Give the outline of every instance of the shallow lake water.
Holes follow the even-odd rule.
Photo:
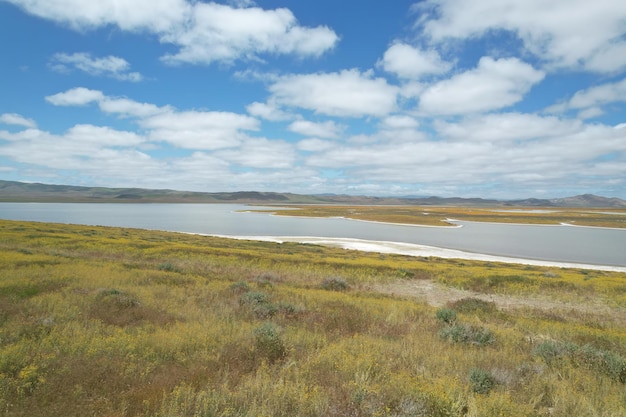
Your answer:
[[[432,227],[386,224],[351,220],[339,218],[307,218],[276,216],[265,213],[240,212],[252,208],[244,205],[223,204],[103,204],[62,203],[0,203],[0,215],[2,219],[126,227],[225,236],[267,237],[272,236],[342,238],[416,244],[505,257],[583,264],[626,267],[626,230],[586,227],[502,224],[494,223],[458,222],[459,227]]]

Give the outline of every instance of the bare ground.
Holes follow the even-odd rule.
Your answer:
[[[485,294],[472,291],[449,287],[430,280],[416,280],[412,281],[398,281],[387,284],[374,284],[368,288],[374,291],[396,296],[415,298],[432,306],[440,307],[464,298],[476,298],[486,301],[495,303],[498,309],[509,311],[513,311],[521,309],[534,309],[552,313],[556,313],[582,315],[602,321],[609,321],[626,325],[626,308],[615,306],[611,306],[597,298],[570,302],[555,300],[543,295],[522,296],[497,294]]]

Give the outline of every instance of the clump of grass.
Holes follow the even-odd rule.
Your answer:
[[[332,276],[334,277],[329,277],[325,278],[321,284],[321,288],[326,290],[337,291],[347,291],[350,287],[346,280],[341,277]]]
[[[401,268],[396,271],[396,276],[402,279],[410,279],[414,278],[416,274],[412,271],[404,268]]]
[[[260,287],[267,287],[271,288],[274,284],[281,282],[281,279],[277,275],[269,273],[263,273],[254,278],[254,282]]]
[[[473,297],[469,297],[460,299],[449,304],[448,306],[453,309],[460,313],[492,313],[498,310],[494,302],[485,301],[481,299]]]
[[[237,281],[239,282],[234,283],[230,286],[230,290],[235,293],[238,294],[246,293],[250,291],[250,287],[246,282],[242,281]]]
[[[168,272],[174,272],[179,273],[183,271],[179,268],[179,267],[174,264],[170,262],[165,262],[158,265],[157,269]]]
[[[97,295],[97,299],[105,303],[121,308],[130,308],[140,306],[140,302],[136,298],[117,289],[103,289],[99,290]]]

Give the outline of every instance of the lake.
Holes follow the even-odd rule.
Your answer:
[[[238,212],[251,208],[245,205],[229,204],[131,204],[43,203],[0,203],[0,219],[126,227],[236,237],[310,237],[352,239],[371,241],[397,242],[457,250],[472,253],[543,261],[626,267],[626,230],[587,227],[502,224],[494,223],[458,222],[459,227],[434,227],[399,225],[358,221],[338,218],[309,218],[274,216],[267,213]]]

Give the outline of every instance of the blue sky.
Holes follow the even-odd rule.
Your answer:
[[[264,191],[374,195],[424,195],[507,198],[558,197],[587,193],[626,198],[626,2],[611,0],[545,0],[307,1],[98,0],[0,0],[0,179],[91,186],[163,188],[198,191]]]

